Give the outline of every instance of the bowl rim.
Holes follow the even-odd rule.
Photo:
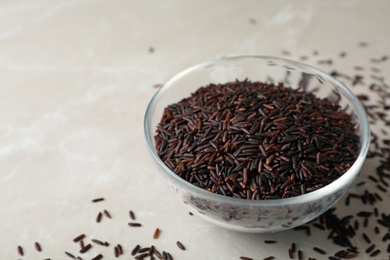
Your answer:
[[[305,203],[319,200],[330,195],[344,187],[348,187],[352,182],[359,175],[359,171],[365,160],[368,151],[370,140],[370,129],[367,115],[363,106],[354,93],[342,83],[327,73],[313,66],[290,59],[272,56],[254,55],[233,55],[231,56],[224,56],[220,58],[203,62],[188,68],[176,74],[163,84],[153,96],[146,109],[144,116],[144,134],[146,138],[148,149],[154,159],[163,169],[164,174],[178,182],[192,192],[200,196],[223,203],[242,206],[282,206]],[[180,177],[167,167],[159,157],[156,152],[153,143],[152,126],[150,120],[157,104],[165,92],[174,82],[192,72],[219,63],[239,59],[256,59],[278,61],[282,61],[294,65],[309,69],[316,72],[322,77],[332,82],[337,88],[341,90],[353,105],[357,113],[361,135],[360,151],[357,158],[351,167],[341,176],[333,182],[317,190],[301,195],[293,197],[281,199],[259,200],[249,200],[216,194],[196,186]]]

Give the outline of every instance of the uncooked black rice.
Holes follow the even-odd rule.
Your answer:
[[[131,220],[135,220],[136,218],[135,219],[135,214],[131,209],[129,212],[129,218],[130,216]]]
[[[179,241],[176,242],[176,243],[178,247],[182,250],[186,250],[186,249],[183,244]]]
[[[78,242],[86,237],[86,235],[84,234],[80,234],[80,235],[74,238],[73,241],[74,242]]]
[[[153,239],[158,239],[159,236],[161,232],[162,231],[158,228],[157,227],[153,235]]]
[[[300,89],[292,89],[280,83],[276,85],[246,80],[219,84],[211,84],[200,88],[189,97],[166,107],[160,122],[157,127],[155,138],[157,152],[162,161],[181,178],[197,186],[214,193],[251,200],[263,200],[293,197],[319,189],[340,177],[354,162],[359,151],[358,137],[352,117],[337,104],[325,98],[321,99]]]
[[[39,252],[43,251],[42,250],[41,245],[37,242],[35,242],[34,245],[35,249]]]
[[[102,254],[98,254],[98,255],[91,259],[94,260],[98,260],[103,259],[103,255]]]
[[[24,255],[24,252],[22,247],[20,246],[18,246],[17,249],[19,255],[22,256]]]
[[[103,212],[105,216],[111,219],[112,218],[110,213],[105,209]]]
[[[390,151],[390,140],[381,138],[380,133],[384,136],[388,135],[387,131],[382,128],[379,133],[372,131],[371,145],[367,158],[373,158],[379,161],[376,169],[361,175],[354,186],[358,189],[353,192],[350,192],[346,198],[346,206],[361,202],[365,210],[346,217],[338,215],[335,208],[330,209],[318,218],[307,225],[317,228],[312,232],[329,232],[327,237],[332,240],[335,245],[343,248],[332,255],[328,255],[328,259],[356,259],[365,253],[370,257],[380,259],[384,258],[382,251],[390,254],[390,235],[389,231],[390,225],[390,214],[381,208],[376,207],[370,211],[377,203],[387,199],[390,176],[390,164],[388,159]],[[379,96],[380,100],[377,104],[370,104],[371,97],[365,93],[357,95],[366,109],[371,123],[382,122],[386,127],[390,126],[390,121],[387,117],[390,105],[387,101],[390,97],[389,88],[383,76],[377,75],[383,71],[379,66],[366,68],[359,65],[351,67],[362,73],[370,71],[376,75],[350,75],[334,70],[329,74],[341,80],[348,80],[353,87],[366,85],[368,90]],[[235,180],[240,184],[250,181],[252,170],[259,167],[266,172],[275,169],[269,166],[275,160],[279,160],[280,164],[291,163],[293,170],[299,166],[307,171],[311,171],[312,165],[300,164],[296,156],[281,154],[279,156],[273,155],[267,147],[260,147],[258,153],[266,158],[260,167],[260,163],[254,163],[245,168],[241,169],[240,178]],[[362,237],[367,243],[371,241],[364,231],[372,227],[372,222],[376,225],[374,229],[375,237],[382,233],[382,241],[385,245],[370,244],[367,248],[359,248],[351,243]],[[200,141],[197,147],[191,146],[192,151],[209,142],[209,146],[202,147],[204,152],[209,152],[220,147],[219,143],[206,138],[204,142]],[[240,153],[249,154],[254,150],[250,147],[246,147],[238,151],[233,152],[225,158],[227,163],[236,164],[235,159]],[[158,259],[172,259],[171,255],[165,251],[160,252],[152,246],[143,254],[149,255],[152,251]],[[238,120],[231,128],[233,133],[240,132],[244,135],[250,134],[252,129],[245,125],[240,125]],[[274,102],[267,104],[258,112],[266,114],[264,110],[274,108],[280,104]],[[293,260],[296,250],[296,246],[293,242],[288,251],[289,258]],[[386,54],[372,59],[371,62],[382,63],[388,59]],[[317,153],[311,157],[317,165],[321,163],[321,153]],[[299,142],[299,149],[304,156],[311,152],[310,147],[305,150]],[[109,246],[108,242],[92,239],[93,243],[103,246]],[[81,234],[72,241],[76,242],[84,242],[85,234]],[[132,250],[131,255],[136,256],[141,247],[138,245]],[[73,259],[82,259],[79,257],[65,251],[66,256]],[[334,60],[325,58],[318,61],[325,65],[330,65],[328,61]],[[205,169],[198,163],[194,168],[199,172]],[[103,258],[103,254],[97,254],[92,260],[99,260]],[[222,134],[218,137],[227,141],[229,134]],[[190,160],[195,157],[190,153],[182,153]],[[319,148],[319,139],[315,137],[313,145]],[[42,247],[35,241],[35,249],[40,252]],[[265,123],[263,127],[267,130],[272,130],[272,126]],[[18,246],[18,255],[24,255],[22,247]],[[198,127],[200,123],[187,121],[194,127]],[[104,198],[95,198],[92,202],[104,201]],[[104,215],[109,218],[111,217],[107,210],[103,210]],[[134,212],[130,211],[130,219],[135,220]],[[214,178],[218,178],[217,172],[210,171]],[[338,57],[342,58],[346,57],[346,52],[342,52]],[[368,47],[367,43],[361,42],[360,47]],[[299,249],[298,257],[302,258],[303,251]],[[252,259],[242,255],[239,259]],[[310,56],[300,56],[306,61]],[[309,233],[305,227],[296,230],[304,230]],[[307,259],[315,259],[309,255]],[[368,186],[373,182],[375,186]],[[318,55],[317,51],[312,55]],[[175,166],[170,162],[170,166]],[[360,190],[366,187],[364,191]]]
[[[140,227],[143,225],[141,223],[131,222],[127,224],[130,226],[133,227]]]
[[[81,248],[79,252],[83,254],[84,253],[85,253],[91,249],[92,247],[92,245],[91,244],[87,244],[87,245]]]

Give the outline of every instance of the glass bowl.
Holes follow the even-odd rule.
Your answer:
[[[174,76],[159,89],[148,105],[144,119],[144,131],[148,147],[154,161],[169,187],[188,208],[192,212],[209,222],[225,228],[237,231],[258,233],[279,231],[289,229],[303,224],[317,217],[336,204],[339,199],[345,194],[352,183],[358,175],[367,153],[370,135],[367,117],[364,109],[359,101],[349,89],[329,75],[313,67],[294,61],[280,58],[263,56],[233,56],[207,62],[194,66]],[[357,133],[360,139],[360,150],[357,158],[351,168],[335,181],[315,191],[290,198],[267,200],[248,200],[224,196],[201,189],[179,177],[162,162],[156,152],[154,139],[156,128],[160,120],[165,107],[188,97],[200,87],[211,84],[225,83],[237,80],[245,80],[275,83],[281,82],[293,88],[301,87],[309,91],[315,91],[316,96],[323,98],[327,97],[336,102],[351,115],[356,124]]]

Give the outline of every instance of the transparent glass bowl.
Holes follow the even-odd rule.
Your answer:
[[[263,56],[233,56],[200,64],[181,72],[172,78],[161,87],[151,100],[147,108],[144,120],[144,131],[148,147],[153,159],[159,170],[165,178],[169,187],[191,211],[207,221],[231,230],[256,233],[271,232],[289,229],[303,224],[313,219],[323,213],[335,204],[346,192],[359,173],[361,167],[365,159],[369,144],[370,135],[367,117],[364,109],[359,101],[350,90],[338,81],[325,73],[313,67],[294,61],[280,58]],[[156,152],[154,138],[155,132],[165,107],[189,96],[200,87],[212,83],[216,84],[239,80],[245,80],[247,77],[251,82],[258,81],[269,83],[275,83],[282,82],[287,86],[294,88],[301,86],[310,91],[314,91],[318,97],[326,97],[338,102],[348,113],[352,114],[357,126],[357,133],[360,138],[360,150],[357,160],[347,172],[334,182],[318,190],[292,198],[254,201],[229,197],[212,193],[197,187],[179,177],[162,162]]]

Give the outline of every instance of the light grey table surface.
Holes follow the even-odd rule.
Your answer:
[[[272,234],[244,234],[221,229],[192,216],[168,190],[148,154],[143,134],[143,117],[147,104],[156,91],[155,85],[166,81],[181,70],[198,63],[228,55],[264,55],[281,56],[301,60],[329,72],[335,69],[353,75],[359,73],[365,76],[363,84],[352,89],[356,92],[371,95],[374,103],[378,97],[367,90],[373,65],[370,59],[390,55],[390,1],[176,1],[87,0],[51,1],[2,0],[0,6],[0,259],[68,259],[64,252],[68,251],[89,260],[101,252],[106,259],[114,259],[114,247],[120,243],[125,251],[124,259],[129,259],[131,249],[136,245],[149,246],[153,244],[159,249],[171,252],[175,259],[238,259],[243,256],[259,259],[272,255],[279,259],[287,259],[287,249],[294,241],[306,257],[325,258],[312,250],[316,244],[331,254],[341,249],[326,238],[325,233],[314,229],[310,238],[302,232],[289,231]],[[82,233],[87,235],[86,242],[93,238],[109,241],[111,245],[105,248],[94,244],[92,249],[83,255],[78,253],[79,246],[71,240]],[[373,234],[374,222],[370,228],[357,234],[353,241],[362,251],[359,259],[370,259],[363,251],[369,246],[362,238],[362,232]],[[368,182],[367,187],[376,188],[365,177],[375,171],[377,160],[366,160],[359,180]],[[371,238],[383,252],[375,259],[388,259],[387,244],[381,241],[385,230],[380,235]],[[341,201],[338,205],[338,212],[343,215],[362,210],[362,204],[357,203],[346,209]],[[387,79],[390,71],[390,61],[374,64],[381,71],[375,73]],[[142,227],[137,229],[128,227],[130,209],[134,212]],[[105,209],[111,213],[112,219],[104,217],[100,223],[95,222],[97,214]],[[371,127],[380,138],[385,138],[380,128],[390,128],[378,122]],[[389,212],[387,192],[383,203],[376,205],[382,212]],[[158,226],[162,231],[157,241],[151,237]],[[178,239],[187,247],[183,252],[175,245]],[[105,201],[92,204],[91,199],[104,197]],[[265,239],[278,240],[278,244],[264,244]],[[33,246],[36,241],[43,247],[39,253]],[[19,256],[17,249],[19,245],[24,248],[24,256]],[[353,186],[351,192],[361,192],[361,187]],[[332,59],[332,64],[318,64],[327,59]]]

